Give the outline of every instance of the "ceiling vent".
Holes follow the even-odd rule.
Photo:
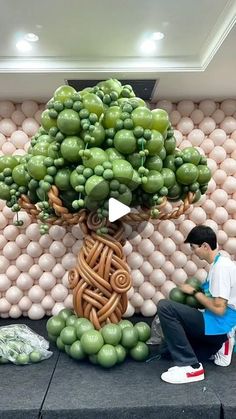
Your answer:
[[[135,92],[136,96],[141,98],[144,100],[148,101],[152,99],[153,92],[154,92],[159,80],[153,79],[149,80],[145,79],[138,79],[132,80],[127,79],[123,80],[120,80],[122,84],[130,84]],[[92,80],[70,79],[66,80],[66,81],[68,85],[73,87],[78,91],[79,91],[87,87],[92,87],[96,85],[97,83],[101,81],[102,80]]]

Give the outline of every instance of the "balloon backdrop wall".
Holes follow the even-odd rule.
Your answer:
[[[210,226],[217,232],[220,248],[235,260],[236,248],[236,101],[229,99],[219,103],[209,100],[204,100],[197,104],[189,100],[183,100],[176,104],[163,100],[158,102],[153,108],[163,108],[169,113],[171,122],[174,127],[177,146],[181,149],[192,145],[198,149],[201,154],[206,155],[213,177],[210,181],[207,194],[176,221],[165,220],[160,222],[156,221],[138,226],[135,232],[129,224],[125,226],[127,239],[124,249],[131,272],[133,285],[128,293],[129,301],[126,317],[140,311],[144,316],[153,316],[156,312],[156,305],[159,300],[168,296],[171,289],[193,275],[202,280],[206,277],[207,265],[192,254],[188,246],[183,243],[185,237],[191,228],[202,223]],[[41,236],[38,225],[30,220],[29,215],[22,211],[19,218],[25,222],[23,227],[13,226],[15,214],[0,199],[0,317],[8,317],[17,318],[22,315],[38,320],[45,315],[57,314],[63,307],[72,308],[72,295],[68,287],[68,271],[75,266],[77,253],[82,244],[83,234],[79,226],[65,228],[57,225],[50,227],[48,234]],[[0,155],[9,154],[25,154],[30,144],[30,138],[38,131],[43,104],[38,104],[34,101],[28,100],[19,105],[8,101],[0,101]],[[167,213],[172,209],[169,202],[166,207]]]

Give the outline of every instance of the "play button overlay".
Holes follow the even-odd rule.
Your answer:
[[[109,221],[112,222],[113,222],[121,218],[127,214],[131,212],[131,210],[128,206],[113,198],[110,198],[108,202],[109,206],[108,205],[109,217]]]

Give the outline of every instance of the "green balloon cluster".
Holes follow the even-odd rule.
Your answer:
[[[31,145],[26,156],[4,156],[0,158],[0,198],[6,200],[8,205],[14,211],[19,211],[18,198],[25,193],[33,203],[39,203],[41,210],[40,218],[44,221],[54,214],[48,203],[48,192],[52,185],[56,185],[64,205],[72,213],[84,208],[91,210],[97,210],[99,217],[108,217],[108,200],[112,197],[129,206],[142,206],[151,208],[162,203],[165,196],[171,200],[183,199],[189,191],[195,192],[195,202],[206,192],[211,175],[206,159],[193,146],[180,151],[176,149],[176,143],[167,112],[161,109],[150,110],[142,99],[136,97],[130,85],[123,85],[117,80],[111,79],[98,83],[95,87],[87,88],[79,92],[69,86],[61,86],[55,92],[53,97],[47,104],[47,109],[42,113],[41,126],[31,141]],[[152,215],[158,217],[158,211],[154,210]]]
[[[204,308],[194,296],[186,294],[178,287],[171,289],[169,296],[169,299],[176,302],[188,305],[189,306],[195,308],[200,308],[198,309]],[[190,285],[195,289],[199,291],[201,290],[201,283],[197,278],[193,277],[186,279],[185,283]]]
[[[59,350],[64,351],[72,358],[79,361],[86,359],[105,368],[109,368],[124,361],[128,355],[136,361],[144,361],[148,358],[149,350],[146,342],[150,337],[151,330],[148,324],[144,322],[139,322],[134,325],[128,320],[122,320],[117,324],[107,324],[99,331],[95,330],[93,325],[87,318],[80,318],[75,315],[69,309],[62,309],[59,313],[48,320],[46,326],[49,340],[56,343]]]

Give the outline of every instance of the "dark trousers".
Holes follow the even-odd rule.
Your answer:
[[[176,365],[183,366],[192,365],[199,362],[206,361],[220,349],[222,345],[227,339],[227,334],[221,335],[205,335],[205,328],[203,314],[198,310],[189,306],[165,299],[159,301],[157,308],[157,312],[159,317],[165,341],[171,356]]]

